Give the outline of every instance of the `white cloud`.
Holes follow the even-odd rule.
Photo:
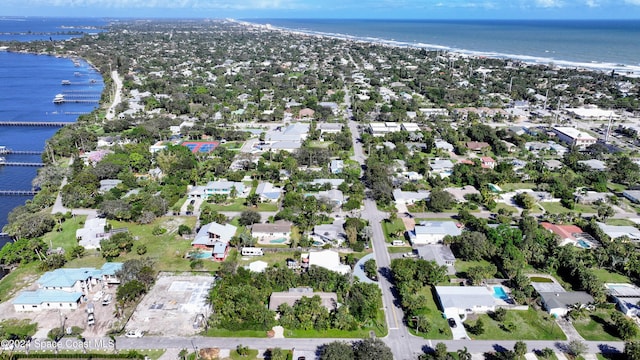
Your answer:
[[[235,9],[239,10],[254,9],[291,9],[304,7],[295,0],[52,0],[10,0],[7,2],[22,5],[28,4],[34,6],[77,7],[116,8],[156,8],[179,9]]]
[[[551,8],[562,7],[563,5],[562,1],[556,0],[535,0],[535,4],[539,7],[547,8]]]
[[[598,1],[594,0],[588,0],[584,3],[589,7],[592,8],[599,7],[600,5],[600,3]]]
[[[640,6],[640,0],[625,0],[625,3],[633,5],[636,5]]]

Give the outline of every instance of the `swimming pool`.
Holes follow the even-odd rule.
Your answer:
[[[287,240],[287,238],[280,238],[276,239],[270,240],[270,243],[275,244],[282,244],[286,242]]]
[[[499,286],[494,286],[496,287],[493,287],[494,292],[493,296],[495,297],[493,298],[500,299],[505,301],[509,300],[509,297],[503,288]]]
[[[579,246],[586,249],[591,248],[591,245],[585,241],[581,239],[579,240],[577,241],[579,242],[577,242]]]
[[[194,252],[189,254],[190,258],[195,259],[207,259],[212,257],[212,251],[205,251],[201,252]]]

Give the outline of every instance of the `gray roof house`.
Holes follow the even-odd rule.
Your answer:
[[[631,241],[636,242],[640,241],[640,230],[633,226],[624,226],[608,225],[604,223],[597,222],[598,227],[607,235],[612,239],[614,239],[625,236],[628,237]]]
[[[448,275],[455,275],[455,269],[454,267],[456,258],[448,245],[442,245],[438,244],[436,245],[426,245],[417,247],[418,256],[423,259],[429,261],[435,261],[438,265],[442,266],[446,266]]]
[[[594,303],[593,297],[584,291],[576,291],[568,292],[540,292],[539,294],[541,298],[543,306],[548,312],[550,314],[557,317],[565,316],[574,305],[577,304],[581,306]]]
[[[203,226],[198,232],[191,244],[193,247],[201,249],[211,249],[214,260],[225,260],[228,250],[228,246],[231,239],[235,234],[237,228],[230,224],[221,225],[215,222],[213,222]]]
[[[268,182],[264,182],[259,184],[256,188],[256,194],[259,195],[260,199],[263,201],[275,202],[279,199],[282,193],[282,189],[278,187],[275,187],[272,183]]]
[[[331,160],[330,165],[329,163],[330,172],[333,174],[341,174],[344,168],[344,161],[342,160]]]

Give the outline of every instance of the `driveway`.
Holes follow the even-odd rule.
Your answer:
[[[445,311],[445,315],[447,319],[452,318],[454,319],[456,323],[456,328],[450,327],[454,340],[459,339],[469,339],[469,337],[467,333],[463,323],[460,318],[460,317],[457,312],[453,311],[453,312],[449,310],[450,311]]]
[[[362,258],[355,264],[353,272],[353,277],[358,278],[361,282],[368,283],[378,283],[373,281],[367,277],[365,272],[364,271],[364,263],[369,260],[374,258],[375,253],[370,253]]]

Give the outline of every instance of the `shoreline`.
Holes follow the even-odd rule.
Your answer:
[[[319,31],[288,28],[269,24],[254,23],[249,21],[233,19],[224,19],[227,21],[249,27],[289,34],[342,40],[350,42],[372,44],[397,48],[422,49],[430,51],[442,51],[464,57],[469,57],[478,59],[483,58],[490,58],[494,59],[519,61],[529,65],[546,66],[551,68],[573,69],[606,73],[613,71],[620,76],[635,78],[640,78],[640,65],[624,64],[616,64],[608,62],[583,62],[540,57],[531,55],[502,53],[489,51],[478,51],[456,48],[442,45],[430,44],[419,42],[406,42],[374,37],[368,37],[337,33],[332,33]]]
[[[93,63],[87,59],[76,55],[64,54],[41,53],[26,51],[15,51],[10,49],[4,49],[4,52],[17,55],[38,56],[46,56],[51,58],[51,60],[56,59],[62,59],[68,61],[76,61],[86,64],[87,73],[94,72],[100,76],[102,89],[100,94],[101,98],[107,88],[107,82],[105,81],[105,77]],[[14,239],[3,231],[2,230],[3,227],[9,224],[8,219],[9,213],[19,206],[24,206],[26,201],[32,200],[39,194],[34,195],[29,197],[23,202],[10,209],[6,214],[7,218],[5,218],[6,222],[0,229],[1,236],[0,237],[0,249],[7,243],[12,242]],[[54,137],[59,130],[59,129],[49,137],[45,139],[42,144],[43,148],[49,140]],[[73,115],[73,123],[77,123],[81,115]],[[47,166],[58,166],[55,164],[50,164]],[[96,110],[95,107],[90,113]],[[100,104],[97,104],[98,108],[100,108]]]

